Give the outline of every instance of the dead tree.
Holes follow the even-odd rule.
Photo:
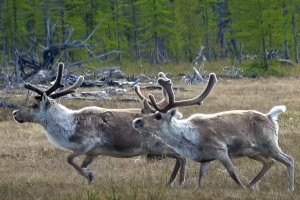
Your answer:
[[[206,62],[206,56],[205,58],[204,51],[205,47],[203,46],[202,45],[198,53],[198,54],[194,60],[193,60],[192,64],[197,66],[198,65],[204,62],[205,60]]]
[[[72,40],[72,36],[74,29],[69,27],[69,29],[63,43],[56,44],[54,41],[54,36],[56,29],[57,23],[51,25],[49,18],[47,21],[47,33],[45,43],[45,45],[38,44],[37,39],[35,38],[31,38],[31,46],[27,52],[20,52],[19,50],[15,50],[15,54],[18,66],[19,73],[20,79],[21,77],[24,81],[33,75],[36,74],[42,70],[51,71],[53,66],[58,58],[60,54],[66,50],[78,48],[84,48],[88,52],[91,57],[88,59],[81,61],[77,61],[73,63],[68,64],[67,67],[76,65],[80,65],[96,59],[104,59],[112,55],[117,55],[121,53],[118,51],[113,51],[98,55],[94,55],[91,49],[90,50],[90,45],[88,41],[92,36],[98,27],[98,26],[83,40]],[[42,46],[42,59],[39,58],[36,52],[38,46]]]

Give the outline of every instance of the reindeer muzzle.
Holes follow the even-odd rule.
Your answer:
[[[14,110],[13,112],[13,116],[16,121],[20,123],[24,123],[25,121],[21,119],[19,119],[19,115],[18,114],[19,110]]]
[[[144,123],[142,119],[140,118],[136,119],[133,121],[133,127],[138,130],[144,127]]]

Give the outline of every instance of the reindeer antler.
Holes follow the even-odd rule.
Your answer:
[[[46,95],[48,96],[58,89],[64,87],[63,83],[62,85],[61,82],[64,69],[64,65],[61,61],[58,65],[58,70],[55,82],[54,83],[50,88],[45,91]]]
[[[33,91],[37,93],[41,96],[44,94],[42,93],[46,93],[46,95],[49,95],[61,87],[65,86],[61,84],[61,81],[64,68],[64,64],[63,63],[59,63],[58,68],[56,79],[54,84],[49,88],[45,91],[43,91],[29,83],[24,84],[24,86],[25,88]]]
[[[58,98],[62,96],[64,96],[71,93],[74,93],[76,89],[80,87],[84,80],[84,77],[83,76],[79,76],[76,82],[72,85],[65,89],[63,89],[63,90],[50,95],[48,96],[51,97],[53,99]]]
[[[203,100],[207,97],[212,90],[217,81],[216,75],[212,72],[209,76],[209,80],[205,90],[203,91],[201,95],[192,99],[177,101],[175,101],[175,99],[174,92],[172,88],[172,84],[171,80],[168,79],[168,80],[160,78],[159,77],[158,82],[167,93],[169,98],[169,104],[162,108],[157,104],[154,96],[153,95],[149,95],[149,99],[151,103],[151,107],[152,105],[156,111],[162,112],[164,113],[171,109],[175,107],[180,107],[194,105],[196,104],[201,105]],[[144,102],[147,103],[149,102]]]
[[[144,105],[144,109],[142,109],[142,113],[146,113],[146,110],[151,113],[155,113],[157,111],[153,108],[152,104],[149,99],[144,96],[141,91],[139,86],[137,84],[134,88],[136,93],[143,102]],[[164,105],[168,103],[169,99],[168,100],[168,95],[165,89],[162,86],[162,92],[164,97],[161,101],[156,104],[160,105]],[[163,72],[159,72],[158,75],[158,79],[160,79],[169,80]]]
[[[74,84],[67,88],[61,91],[54,93],[56,90],[64,86],[61,82],[64,69],[64,65],[61,61],[58,65],[58,69],[56,79],[54,83],[51,87],[44,91],[29,83],[24,84],[24,87],[29,90],[31,90],[39,94],[39,96],[35,96],[36,99],[41,99],[42,96],[45,92],[45,94],[53,99],[58,98],[65,95],[75,92],[75,89],[79,88],[83,81],[84,81],[84,77],[83,76],[79,76],[77,80]]]

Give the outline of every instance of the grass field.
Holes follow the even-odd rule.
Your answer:
[[[201,107],[194,106],[179,109],[186,116],[196,112],[210,113],[234,109],[254,109],[266,113],[274,106],[283,104],[287,106],[287,112],[280,115],[279,121],[280,129],[279,143],[284,152],[294,157],[295,161],[295,192],[291,193],[287,191],[288,185],[287,170],[282,164],[277,162],[263,179],[257,191],[242,190],[236,185],[219,162],[215,161],[207,176],[205,185],[202,189],[197,188],[199,164],[188,160],[186,183],[184,187],[179,187],[177,182],[172,188],[165,186],[175,162],[172,158],[155,162],[148,162],[142,157],[138,158],[122,159],[100,156],[90,167],[95,175],[95,183],[90,186],[86,185],[85,180],[67,163],[66,159],[68,152],[57,149],[47,141],[42,129],[39,125],[31,124],[19,124],[11,119],[11,110],[0,110],[0,147],[0,199],[142,199],[256,199],[300,199],[300,178],[299,173],[300,166],[299,162],[300,158],[300,80],[295,78],[264,78],[259,79],[229,80],[220,80],[211,94]],[[260,163],[246,158],[233,160],[238,174],[245,185],[258,173],[261,167]],[[94,105],[113,108],[141,107],[140,103],[119,103],[114,105],[109,102],[97,101],[72,101],[62,100],[63,105],[73,108]],[[178,98],[188,98],[200,92],[205,86],[183,86],[189,91],[176,93]],[[15,99],[21,99],[16,92],[10,95]]]

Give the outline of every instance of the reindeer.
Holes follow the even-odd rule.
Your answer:
[[[102,155],[111,156],[121,158],[127,158],[142,155],[146,155],[151,158],[155,156],[168,156],[176,159],[176,163],[168,183],[169,185],[173,184],[179,169],[180,171],[179,184],[184,185],[186,159],[178,154],[171,148],[166,145],[158,138],[149,133],[149,134],[140,135],[132,126],[132,120],[142,116],[141,109],[109,109],[98,107],[86,107],[79,110],[72,110],[67,108],[55,101],[55,99],[74,92],[80,86],[84,79],[81,75],[72,86],[56,92],[55,91],[62,87],[61,82],[64,67],[63,63],[59,63],[57,76],[54,84],[48,89],[44,91],[28,83],[23,86],[27,89],[35,92],[39,95],[35,96],[36,102],[32,105],[13,112],[13,116],[16,121],[20,123],[28,122],[40,124],[46,130],[46,134],[51,143],[62,149],[73,152],[67,158],[68,163],[74,167],[81,175],[87,179],[89,185],[92,181],[94,176],[87,167],[91,164],[95,157]],[[81,165],[78,165],[73,159],[82,155],[86,156]],[[148,111],[143,108],[143,112]],[[137,92],[141,93],[138,88]]]
[[[233,180],[241,187],[244,188],[236,173],[231,158],[247,157],[262,163],[263,167],[253,180],[247,186],[254,190],[260,180],[272,166],[276,160],[284,164],[287,168],[288,174],[289,190],[294,192],[294,159],[290,156],[282,152],[278,144],[278,133],[279,129],[277,119],[280,113],[285,112],[286,106],[276,106],[271,109],[269,113],[265,114],[252,110],[235,110],[211,114],[194,114],[186,119],[177,119],[173,117],[177,112],[176,107],[188,106],[195,104],[200,104],[206,98],[213,88],[217,80],[215,74],[210,74],[209,81],[205,90],[198,98],[180,101],[175,101],[175,99],[171,81],[163,78],[159,78],[158,83],[165,89],[169,96],[169,104],[164,107],[158,106],[155,99],[151,94],[148,99],[144,100],[144,104],[148,106],[150,101],[152,107],[158,112],[154,114],[135,119],[132,126],[142,133],[146,132],[150,132],[161,138],[164,142],[172,147],[175,151],[181,155],[201,163],[199,179],[199,186],[204,185],[204,178],[213,160],[219,160],[224,166]]]

